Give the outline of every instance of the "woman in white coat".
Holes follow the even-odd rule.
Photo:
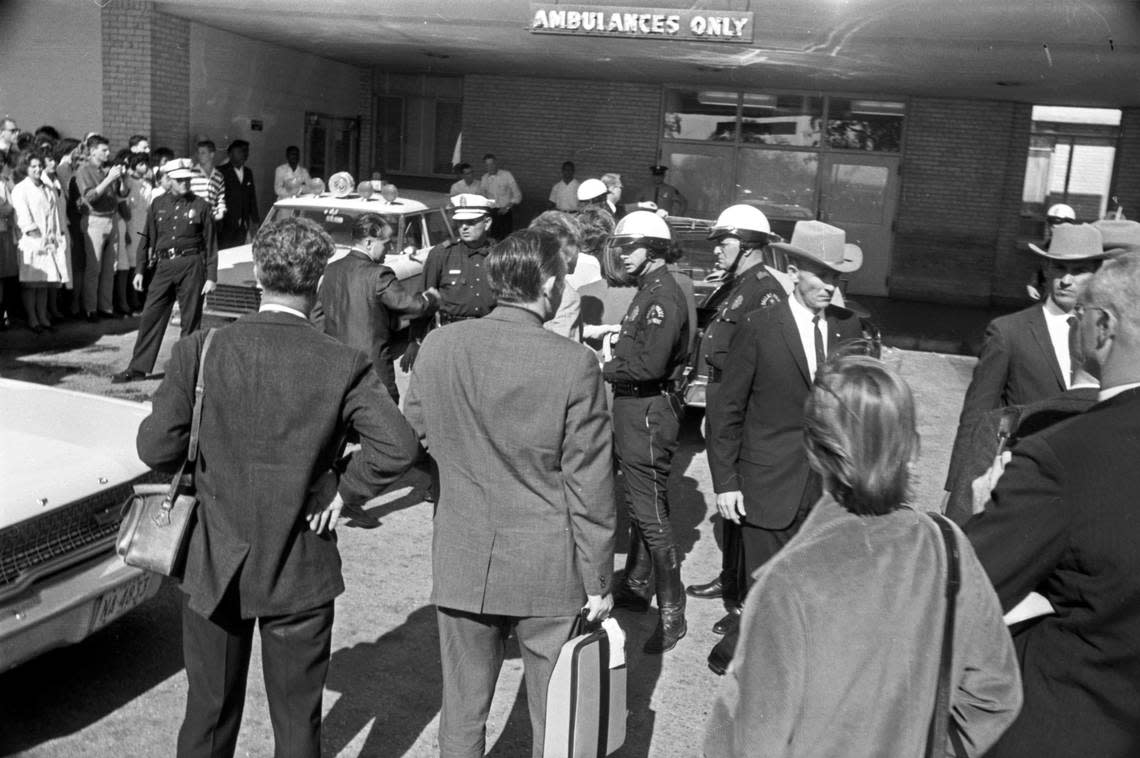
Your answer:
[[[25,177],[12,189],[12,198],[19,235],[19,274],[21,293],[29,328],[38,334],[52,327],[48,312],[48,290],[59,287],[69,281],[69,268],[67,264],[67,239],[60,220],[59,198],[53,186],[45,182],[44,172],[45,160],[36,153],[26,152],[21,155],[17,165],[17,176]]]

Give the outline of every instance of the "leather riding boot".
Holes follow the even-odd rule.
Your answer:
[[[675,547],[651,551],[656,579],[657,598],[660,616],[658,626],[644,647],[644,652],[651,654],[663,653],[675,647],[678,641],[686,635],[685,605],[686,601],[680,574],[680,563]]]
[[[648,610],[652,593],[650,582],[653,565],[639,528],[635,523],[631,523],[629,529],[629,542],[624,577],[615,590],[613,598],[615,607],[628,609],[642,614]]]

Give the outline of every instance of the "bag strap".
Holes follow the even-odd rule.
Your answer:
[[[204,390],[204,362],[216,330],[215,328],[210,328],[207,333],[200,354],[195,387],[195,397],[187,458],[188,463],[196,461],[198,450],[199,436]]]
[[[953,645],[953,635],[956,612],[956,599],[961,583],[959,550],[956,537],[950,524],[942,515],[929,512],[928,516],[933,520],[941,532],[945,546],[947,561],[946,608],[936,699],[929,732],[926,754],[928,758],[941,755],[949,733],[955,754],[963,756],[967,754],[961,750],[960,738],[955,729],[951,728],[950,698]]]

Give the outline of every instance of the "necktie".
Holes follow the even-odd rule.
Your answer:
[[[1068,386],[1072,385],[1073,379],[1081,364],[1081,357],[1078,344],[1077,326],[1078,320],[1075,315],[1070,315],[1067,319],[1069,329],[1068,338],[1068,342],[1070,361],[1070,370]]]
[[[816,361],[816,376],[822,367],[826,359],[823,342],[823,336],[820,330],[820,316],[816,315],[812,318],[814,337],[814,349]]]

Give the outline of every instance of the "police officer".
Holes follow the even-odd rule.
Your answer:
[[[661,164],[650,166],[651,182],[641,188],[635,199],[636,202],[653,202],[657,208],[672,216],[683,216],[687,208],[687,201],[681,192],[675,187],[665,182],[665,177],[668,167]]]
[[[725,362],[730,359],[728,348],[737,327],[749,312],[775,304],[784,299],[786,291],[765,265],[768,244],[780,238],[771,232],[769,221],[762,212],[752,206],[740,204],[729,207],[722,212],[707,237],[716,241],[717,267],[725,272],[723,282],[706,300],[701,309],[703,317],[710,320],[702,333],[693,370],[707,372],[706,402],[710,404],[718,389]],[[737,623],[747,583],[743,575],[743,550],[739,525],[726,520],[723,524],[722,569],[718,577],[709,583],[687,586],[686,593],[697,598],[723,598],[728,614],[714,625],[713,631],[721,635]]]
[[[127,369],[112,376],[112,383],[125,383],[143,379],[153,370],[176,297],[179,302],[182,338],[199,329],[204,296],[215,289],[217,277],[217,252],[211,207],[206,199],[197,196],[190,190],[190,180],[195,174],[191,160],[183,158],[167,161],[161,169],[170,189],[155,199],[149,210],[146,226],[138,244],[138,261],[146,260],[154,269],[148,288],[132,359]],[[140,270],[134,277],[133,286],[142,291],[144,275]]]
[[[485,261],[491,245],[496,241],[488,236],[494,202],[484,196],[473,194],[459,194],[451,198],[454,222],[458,229],[459,239],[446,242],[432,248],[429,252],[423,268],[424,290],[436,289],[439,293],[438,320],[440,326],[472,318],[479,318],[488,314],[496,302],[487,279]],[[401,361],[401,369],[411,371],[421,341],[431,326],[430,318],[422,317],[411,324],[409,344]]]
[[[669,229],[663,218],[646,211],[634,211],[618,222],[610,244],[617,250],[626,272],[638,279],[638,290],[621,324],[611,358],[603,366],[604,378],[612,384],[614,441],[624,479],[631,520],[625,579],[615,594],[615,604],[644,612],[655,589],[661,619],[653,636],[646,642],[645,653],[659,653],[669,650],[686,634],[685,597],[680,578],[680,561],[669,516],[667,482],[679,431],[680,403],[673,386],[686,367],[690,326],[684,294],[666,266],[675,257]]]

